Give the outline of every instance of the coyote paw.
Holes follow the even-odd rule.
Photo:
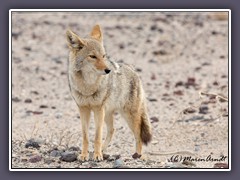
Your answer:
[[[89,154],[87,153],[83,153],[79,155],[78,158],[80,161],[88,161],[89,159]]]
[[[93,160],[96,161],[102,161],[103,160],[103,156],[101,152],[96,153],[98,152],[94,153],[94,155]]]
[[[142,154],[135,153],[132,155],[133,159],[139,159],[144,161],[148,160],[147,159],[146,155]]]

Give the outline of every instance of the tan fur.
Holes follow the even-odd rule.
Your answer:
[[[70,30],[67,31],[67,40],[70,51],[69,56],[69,75],[69,85],[72,96],[79,108],[82,127],[82,152],[80,156],[81,161],[88,160],[88,147],[89,145],[88,132],[90,116],[90,112],[93,110],[96,130],[95,129],[94,152],[94,160],[103,160],[102,152],[108,147],[114,133],[113,120],[113,115],[115,111],[120,112],[126,121],[133,133],[136,141],[136,152],[141,155],[142,153],[142,144],[147,144],[151,139],[151,129],[147,113],[144,92],[139,78],[135,71],[128,65],[116,63],[106,59],[105,52],[103,45],[103,37],[100,26],[96,24],[93,28],[89,36],[85,38],[81,38]],[[102,134],[103,124],[104,120],[107,126],[107,134],[103,145],[102,141]]]

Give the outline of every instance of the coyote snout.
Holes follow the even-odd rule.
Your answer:
[[[70,51],[69,60],[69,84],[71,93],[73,98],[77,104],[80,113],[82,128],[82,151],[80,157],[83,161],[88,160],[88,152],[89,140],[88,135],[90,116],[92,110],[94,114],[95,126],[96,127],[94,145],[94,160],[98,161],[103,159],[102,152],[106,150],[112,138],[114,132],[113,119],[114,112],[119,111],[126,121],[134,136],[136,141],[136,151],[140,156],[142,153],[142,144],[146,144],[150,141],[152,136],[151,131],[151,127],[148,118],[145,98],[140,79],[134,70],[130,66],[123,64],[119,64],[107,59],[103,43],[103,36],[99,25],[95,25],[89,37],[85,38],[81,38],[70,30],[67,31],[67,40]],[[107,126],[107,134],[104,143],[102,143],[102,132],[104,120]]]

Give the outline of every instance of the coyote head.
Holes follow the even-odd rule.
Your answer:
[[[70,57],[69,62],[75,71],[79,71],[92,72],[101,75],[107,74],[111,71],[108,67],[106,63],[106,55],[105,50],[103,44],[103,37],[100,26],[99,25],[95,25],[92,30],[89,37],[85,38],[81,38],[76,34],[70,30],[67,30],[66,34],[67,38],[68,45],[70,50]]]

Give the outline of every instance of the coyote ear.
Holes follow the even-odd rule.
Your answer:
[[[83,48],[84,44],[83,40],[81,40],[79,36],[70,30],[67,30],[66,35],[67,40],[69,48],[79,50]]]
[[[91,33],[91,37],[95,38],[96,39],[101,42],[102,42],[103,38],[100,26],[99,25],[95,25],[93,28]]]

